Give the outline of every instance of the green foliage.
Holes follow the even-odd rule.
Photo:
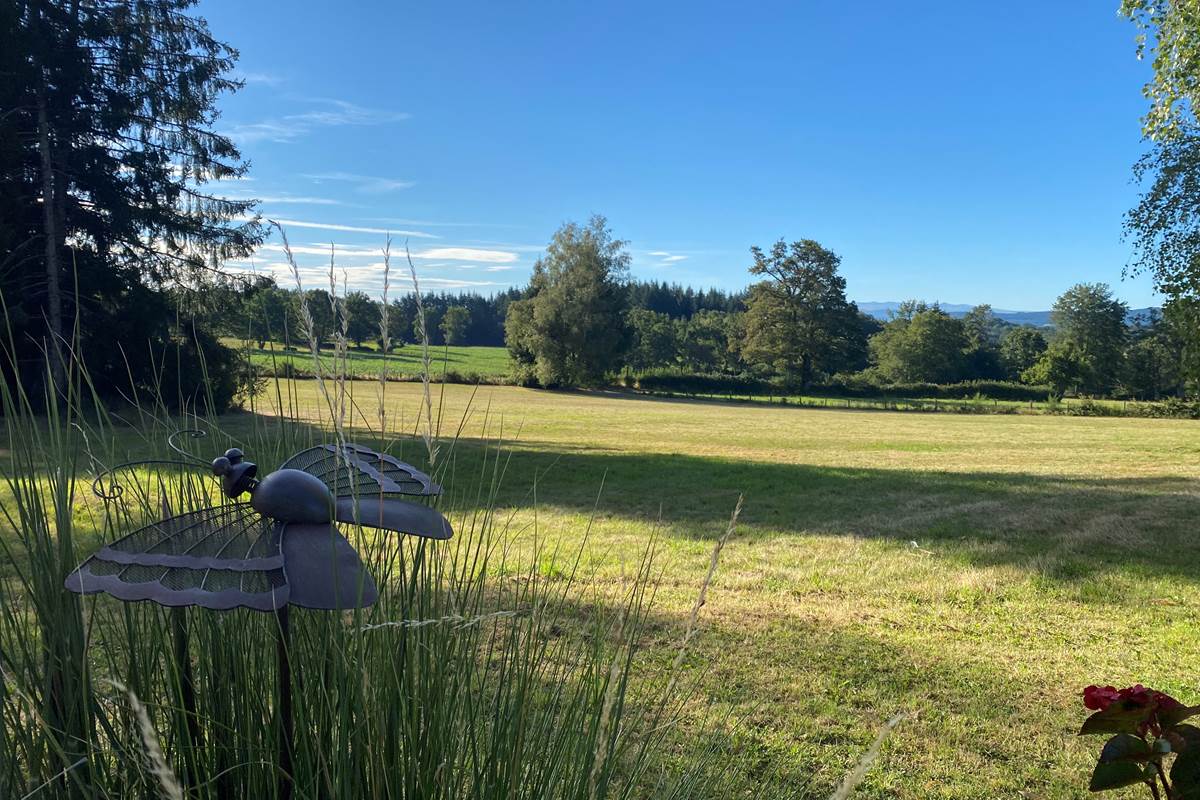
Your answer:
[[[342,300],[342,307],[346,316],[346,336],[357,345],[360,349],[365,341],[378,339],[380,335],[380,312],[378,304],[362,291],[349,292]]]
[[[1187,707],[1167,694],[1137,685],[1118,690],[1113,687],[1088,686],[1083,693],[1085,706],[1095,711],[1083,723],[1078,735],[1112,735],[1102,747],[1089,784],[1089,791],[1097,792],[1144,784],[1152,798],[1192,798],[1200,796],[1200,730],[1183,722],[1200,712],[1200,706]],[[1174,758],[1168,777],[1164,762],[1173,754]]]
[[[644,309],[633,309],[629,312],[628,319],[632,333],[632,343],[627,360],[627,365],[634,370],[640,371],[673,364],[678,360],[680,353],[679,329],[687,325],[681,321],[678,325],[665,314]]]
[[[965,351],[967,375],[974,379],[995,380],[1006,378],[1006,374],[1001,362],[999,344],[1009,325],[994,314],[990,305],[982,304],[972,308],[962,318],[963,329],[968,343]]]
[[[471,319],[469,310],[462,306],[450,306],[445,311],[439,324],[440,329],[443,335],[443,340],[446,345],[456,346],[464,344],[467,330]]]
[[[1191,317],[1190,323],[1175,327],[1183,353],[1180,376],[1194,392],[1200,375],[1200,363],[1195,355],[1200,349],[1200,328],[1193,310],[1200,301],[1200,264],[1194,256],[1200,246],[1200,196],[1195,189],[1200,182],[1200,127],[1196,116],[1200,77],[1200,4],[1197,0],[1123,0],[1121,10],[1141,28],[1138,44],[1139,59],[1148,51],[1152,54],[1153,77],[1143,90],[1151,106],[1143,121],[1143,130],[1153,147],[1135,166],[1135,179],[1146,187],[1137,204],[1126,216],[1125,227],[1136,248],[1131,273],[1147,272],[1153,277],[1156,289],[1165,296],[1164,313],[1175,320]]]
[[[901,383],[927,382],[932,383],[952,383],[964,377],[967,366],[966,350],[969,344],[963,324],[937,307],[914,302],[904,305],[895,317],[870,342],[872,369],[882,381]]]
[[[983,381],[968,381],[946,384],[925,383],[885,384],[874,383],[860,373],[856,375],[839,375],[828,381],[808,387],[804,393],[817,397],[844,398],[898,398],[920,400],[961,400],[979,398],[1014,402],[1045,401],[1050,391],[1048,386],[1031,386],[1013,382]],[[676,371],[649,371],[639,375],[627,384],[648,392],[699,395],[731,395],[754,396],[785,395],[789,388],[783,379],[765,379],[745,374],[680,373]]]
[[[1143,132],[1152,140],[1170,139],[1178,135],[1180,127],[1195,122],[1200,94],[1200,39],[1196,36],[1200,26],[1200,3],[1195,0],[1122,0],[1120,12],[1129,17],[1141,30],[1137,42],[1137,55],[1140,60],[1149,52],[1152,56],[1153,78],[1143,87],[1143,93],[1150,102],[1150,108],[1143,120]]]
[[[297,334],[292,341],[307,348],[312,340],[319,346],[329,341],[339,325],[338,315],[335,311],[335,302],[328,291],[321,289],[312,289],[304,292],[292,294],[293,307],[292,312],[297,321]]]
[[[270,285],[257,289],[245,300],[243,308],[245,328],[233,335],[239,335],[244,331],[246,337],[257,343],[260,349],[269,341],[288,342],[296,337],[298,330],[291,296],[272,282]]]
[[[1174,334],[1174,330],[1157,314],[1133,328],[1123,358],[1123,370],[1121,385],[1124,392],[1136,398],[1154,400],[1180,392],[1183,384],[1182,373],[1183,352],[1181,344]]]
[[[746,369],[741,356],[741,348],[745,338],[745,314],[740,312],[723,312],[712,310],[705,310],[696,313],[682,325],[681,359],[688,370],[700,373],[718,372],[725,373],[735,373]]]
[[[806,239],[787,244],[781,238],[768,253],[757,247],[750,248],[754,259],[750,274],[767,278],[752,286],[746,301],[745,336],[742,352],[746,360],[761,362],[789,379],[797,376],[802,386],[808,386],[818,373],[831,374],[840,371],[862,348],[865,337],[859,324],[857,307],[845,299],[845,278],[837,274],[841,258],[813,240]]]
[[[1061,397],[1069,391],[1079,391],[1081,387],[1090,382],[1087,374],[1088,364],[1085,354],[1070,341],[1057,341],[1050,345],[1034,365],[1023,372],[1021,376],[1022,381],[1029,384],[1049,385],[1055,397]]]
[[[96,377],[118,361],[135,382],[153,382],[157,367],[144,356],[169,346],[170,314],[134,325],[119,317],[156,312],[165,304],[129,305],[127,301],[172,284],[201,292],[213,285],[213,266],[224,259],[246,256],[263,236],[253,216],[254,200],[226,200],[214,182],[241,175],[247,168],[232,140],[214,130],[217,98],[239,86],[232,74],[236,52],[213,38],[204,20],[192,14],[191,0],[152,0],[134,5],[116,0],[85,2],[49,1],[5,3],[0,10],[0,191],[0,292],[8,306],[6,317],[27,382],[37,381],[41,349],[58,350],[63,341],[97,363]],[[97,381],[98,391],[109,393],[126,381]],[[71,341],[71,319],[85,317],[77,341]]]
[[[1070,288],[1057,299],[1051,310],[1051,320],[1055,327],[1054,343],[1070,346],[1062,353],[1071,352],[1079,359],[1077,371],[1080,382],[1078,389],[1089,394],[1101,394],[1109,392],[1118,383],[1126,334],[1125,325],[1128,307],[1113,297],[1111,290],[1106,284],[1080,283]]]
[[[511,303],[505,324],[506,338],[519,378],[532,379],[544,387],[601,385],[607,375],[620,367],[631,341],[626,315],[627,297],[625,284],[630,260],[623,241],[614,239],[603,217],[595,216],[584,227],[568,222],[555,233],[544,256],[535,263],[526,299]]]
[[[1047,349],[1047,341],[1041,331],[1029,326],[1012,327],[1004,333],[999,343],[999,354],[1001,363],[1006,376],[1010,380],[1019,380],[1024,372],[1032,367]]]

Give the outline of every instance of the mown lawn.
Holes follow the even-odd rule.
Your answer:
[[[856,797],[1083,797],[1098,742],[1073,736],[1083,716],[1079,691],[1086,683],[1145,683],[1200,703],[1200,543],[1195,532],[1200,513],[1200,425],[1187,421],[1024,416],[969,416],[812,409],[656,399],[605,393],[551,393],[508,387],[434,387],[442,422],[442,459],[452,462],[446,483],[455,505],[469,508],[480,489],[480,449],[499,440],[512,452],[500,496],[516,530],[578,546],[590,525],[584,559],[600,599],[633,570],[648,539],[660,537],[658,613],[644,667],[652,671],[668,663],[705,571],[713,540],[722,532],[739,493],[746,494],[739,532],[726,549],[703,616],[704,629],[687,662],[696,687],[689,738],[727,711],[728,776],[746,797],[827,796],[889,718],[907,712]],[[419,384],[388,385],[388,411],[399,428],[413,431],[421,398]],[[290,396],[303,417],[328,418],[313,382],[298,382]],[[377,419],[377,384],[352,384],[361,425]],[[229,417],[233,431],[272,411]],[[401,453],[416,457],[419,443],[398,442]]]
[[[321,350],[321,369],[323,375],[342,374],[359,378],[377,379],[384,366],[395,377],[418,376],[422,369],[422,348],[418,345],[406,344],[386,356],[370,346],[348,351],[344,370],[340,360],[335,364],[333,349]],[[431,372],[435,377],[452,371],[465,378],[476,376],[487,379],[507,376],[510,371],[509,355],[505,347],[466,347],[434,346],[430,348]],[[268,343],[264,349],[259,349],[255,343],[248,346],[251,362],[265,375],[285,375],[288,363],[296,376],[312,376],[316,369],[311,351],[305,348],[285,350],[278,343]],[[233,340],[224,340],[228,346],[240,349],[246,345]]]

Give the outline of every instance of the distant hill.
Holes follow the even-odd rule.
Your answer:
[[[1015,325],[1030,325],[1042,327],[1050,325],[1050,311],[1019,311],[999,309],[993,309],[994,314],[1005,321]],[[872,301],[857,303],[860,310],[873,317],[885,321],[890,318],[890,314],[896,311],[900,305],[900,301],[870,302]],[[967,304],[939,303],[940,308],[952,316],[961,317],[974,306]],[[1127,322],[1132,322],[1136,317],[1146,315],[1158,308],[1141,308],[1131,309],[1127,317]]]

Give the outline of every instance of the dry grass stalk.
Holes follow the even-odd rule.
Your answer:
[[[422,379],[425,413],[425,427],[422,434],[428,455],[430,467],[435,464],[438,448],[434,441],[433,418],[433,411],[430,382],[431,363],[429,352],[429,339],[422,297],[416,270],[406,243],[405,251],[415,295],[418,322],[422,343]]]
[[[458,614],[426,619],[409,619],[370,624],[359,628],[359,632],[365,632],[390,628],[403,628],[408,629],[424,627],[435,625],[444,625],[454,629],[466,628],[481,624],[489,621],[520,616],[528,612],[516,610],[509,610],[495,612],[469,617]]]
[[[850,773],[846,775],[838,789],[831,795],[830,800],[848,800],[857,786],[861,783],[874,761],[878,758],[884,741],[895,727],[906,717],[908,713],[902,712],[889,720],[881,730],[872,744]]]
[[[380,341],[383,357],[381,361],[378,413],[381,438],[386,438],[387,433],[386,414],[386,397],[388,370],[388,358],[391,347],[389,328],[390,255],[391,245],[391,238],[390,234],[386,237],[383,252],[383,277],[382,300],[380,310]]]
[[[327,404],[332,416],[334,407],[324,380],[319,354],[319,349],[314,320],[305,295],[301,276],[284,229],[280,224],[272,220],[270,224],[279,231],[286,260],[289,266],[289,271],[297,288],[301,332],[308,340],[313,360],[313,371],[320,394]]]
[[[669,689],[673,689],[690,643],[697,633],[697,624],[700,611],[706,603],[707,591],[715,575],[721,552],[735,531],[743,507],[744,495],[739,494],[738,498],[726,529],[716,542],[710,557],[709,567],[701,584],[699,592],[688,618],[683,636],[672,667]]]
[[[597,728],[597,740],[595,754],[589,780],[589,800],[595,800],[599,796],[600,778],[604,765],[608,762],[609,742],[608,730],[617,699],[620,682],[620,673],[625,649],[618,647],[614,653],[610,665],[603,704]],[[624,628],[625,616],[623,611],[616,626],[619,635]]]
[[[167,763],[157,736],[145,707],[134,692],[114,680],[111,685],[126,694],[130,707],[134,714],[145,751],[147,765],[152,776],[156,779],[159,789],[159,796],[165,800],[183,800],[184,792],[172,770]]]

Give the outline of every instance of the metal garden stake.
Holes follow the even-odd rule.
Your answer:
[[[138,530],[99,549],[66,578],[66,589],[83,594],[104,592],[124,601],[150,601],[169,607],[199,606],[216,610],[243,608],[274,613],[277,633],[278,703],[281,732],[278,760],[280,798],[290,798],[292,791],[293,732],[289,606],[332,611],[367,607],[378,599],[378,588],[349,541],[338,531],[335,523],[350,523],[433,539],[449,539],[453,532],[447,519],[434,508],[400,499],[401,495],[433,496],[442,489],[421,471],[390,456],[353,444],[324,444],[301,451],[260,480],[255,466],[235,447],[213,461],[211,467],[231,503],[172,516]]]

